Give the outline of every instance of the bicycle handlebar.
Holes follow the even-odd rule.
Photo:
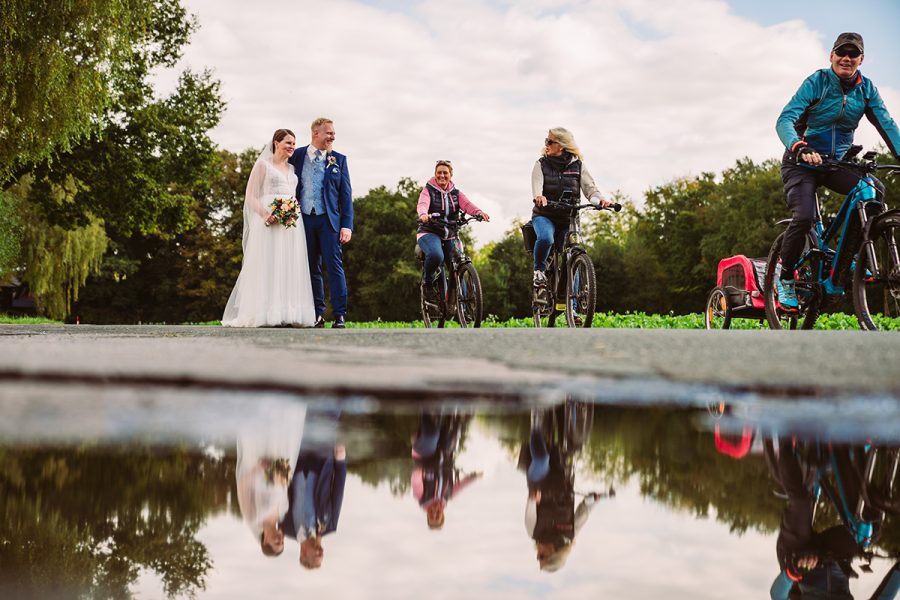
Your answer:
[[[607,210],[616,212],[620,212],[622,208],[622,204],[616,203],[604,208],[590,203],[578,204],[572,204],[548,200],[545,206],[551,208],[574,210],[581,210],[585,208],[594,208],[597,210]]]
[[[442,225],[449,227],[460,227],[467,224],[472,221],[477,221],[481,222],[484,220],[481,214],[476,215],[460,214],[455,223],[452,223],[444,218],[444,214],[435,212],[437,213],[429,213],[429,223],[433,222]]]
[[[825,154],[821,155],[822,159],[822,165],[813,165],[809,163],[802,163],[798,159],[797,164],[812,168],[821,167],[831,171],[844,167],[859,171],[866,173],[870,173],[878,170],[895,171],[900,171],[900,165],[880,165],[876,163],[876,157],[873,150],[863,156],[861,160],[855,160],[860,148],[855,146],[841,160]]]

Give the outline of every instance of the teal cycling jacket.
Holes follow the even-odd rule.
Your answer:
[[[845,96],[838,77],[830,67],[817,71],[807,78],[781,112],[776,124],[776,132],[788,151],[792,152],[803,142],[819,153],[839,158],[845,154],[853,142],[854,133],[863,115],[876,127],[891,153],[897,158],[900,150],[900,130],[888,112],[875,85],[857,70],[855,86]]]

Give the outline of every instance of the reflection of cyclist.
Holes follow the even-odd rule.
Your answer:
[[[849,577],[855,575],[850,563],[859,550],[853,536],[845,525],[837,525],[820,532],[813,530],[815,496],[812,491],[813,480],[804,477],[804,468],[790,440],[782,440],[777,461],[777,478],[787,496],[776,546],[776,552],[781,572],[771,587],[770,594],[773,600],[793,598],[819,598],[852,599],[849,589]],[[856,506],[860,494],[855,478],[850,476],[846,448],[834,450],[843,492],[849,506]]]
[[[525,470],[528,489],[528,496],[525,512],[525,525],[527,533],[534,540],[539,565],[542,570],[553,572],[564,566],[572,549],[576,536],[587,520],[600,494],[592,493],[585,495],[581,503],[575,508],[574,471],[571,467],[572,456],[566,457],[557,441],[548,438],[543,421],[548,415],[535,411],[528,442],[522,445],[519,458],[519,468]],[[556,407],[560,423],[565,419],[565,406]]]
[[[463,417],[426,413],[421,415],[416,438],[413,444],[412,455],[415,463],[411,478],[412,491],[421,508],[426,512],[426,518],[430,529],[442,529],[445,520],[444,511],[449,500],[456,497],[466,487],[481,476],[480,472],[463,475],[455,466],[456,452],[464,424]]]
[[[546,282],[546,264],[554,241],[563,239],[569,225],[569,211],[547,206],[548,201],[559,202],[564,192],[569,192],[576,205],[582,191],[591,203],[599,207],[608,207],[613,203],[603,197],[590,174],[582,164],[583,158],[571,132],[561,127],[556,127],[549,130],[546,138],[542,156],[536,163],[532,172],[533,209],[532,223],[536,237],[534,248],[534,286],[543,286]]]
[[[489,216],[476,206],[459,190],[454,185],[451,179],[453,171],[450,161],[440,160],[436,164],[434,176],[421,191],[417,205],[417,212],[420,223],[418,227],[417,240],[419,246],[424,254],[423,284],[433,283],[440,277],[440,267],[454,249],[453,245],[457,237],[454,226],[459,210],[470,215],[480,216],[486,221],[490,220]],[[439,213],[443,221],[449,222],[450,228],[443,223],[434,223],[429,215]]]
[[[776,281],[779,300],[782,307],[791,310],[798,308],[792,266],[799,261],[803,249],[805,236],[815,220],[815,194],[817,186],[822,185],[842,194],[848,194],[861,178],[858,174],[847,170],[828,172],[810,168],[822,164],[822,154],[837,158],[843,157],[852,143],[855,130],[864,114],[873,123],[895,157],[900,149],[900,130],[889,114],[874,84],[857,70],[864,60],[862,37],[856,33],[841,33],[835,41],[830,57],[831,67],[817,71],[806,79],[782,111],[775,128],[786,149],[781,170],[788,206],[792,213],[792,220],[784,235],[781,251],[783,268],[780,280]],[[883,195],[884,187],[876,180],[877,194]]]

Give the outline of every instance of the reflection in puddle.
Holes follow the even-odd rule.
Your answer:
[[[895,562],[900,554],[897,438],[871,439],[866,433],[829,438],[756,416],[759,410],[714,403],[707,408],[622,407],[574,401],[499,409],[483,404],[376,405],[371,402],[242,395],[209,397],[109,391],[79,403],[76,397],[50,414],[0,395],[5,414],[14,414],[18,425],[0,427],[5,444],[0,447],[0,598],[193,596],[220,598],[314,595],[321,598],[596,597],[645,598],[795,597],[895,598],[900,581]],[[84,417],[85,404],[99,410]]]

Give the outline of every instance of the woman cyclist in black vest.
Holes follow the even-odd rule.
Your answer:
[[[534,248],[534,286],[542,286],[546,284],[545,268],[554,240],[564,239],[569,223],[569,209],[549,207],[548,202],[558,202],[566,191],[571,192],[571,203],[577,204],[582,191],[590,203],[602,208],[610,206],[612,202],[604,198],[597,188],[593,178],[582,163],[583,158],[571,132],[561,126],[550,129],[544,143],[543,155],[535,164],[532,174],[533,203],[532,222],[537,239]]]
[[[417,241],[425,256],[424,263],[423,284],[433,284],[440,276],[440,267],[453,248],[457,235],[455,225],[458,212],[461,211],[467,214],[482,217],[484,221],[490,221],[489,216],[472,203],[462,192],[455,187],[451,179],[453,170],[449,160],[437,160],[434,175],[421,191],[417,205],[417,212],[420,221],[417,234]],[[440,222],[431,218],[432,214],[440,214]]]

